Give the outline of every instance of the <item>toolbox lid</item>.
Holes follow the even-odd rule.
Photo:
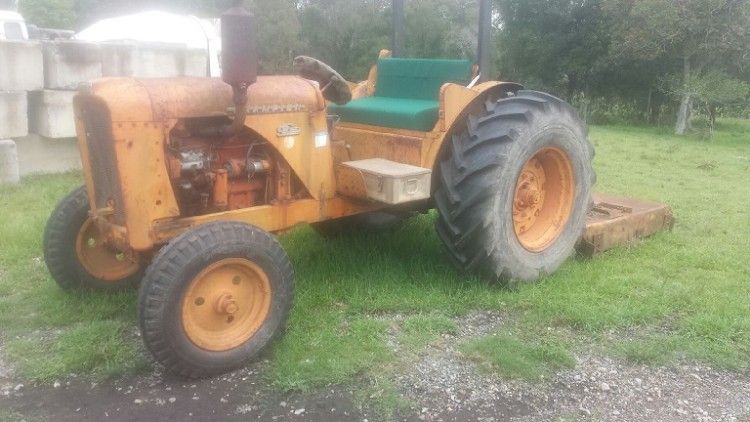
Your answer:
[[[365,172],[381,176],[390,177],[403,177],[416,176],[431,173],[430,169],[410,165],[396,162],[380,158],[369,159],[343,162],[342,165],[356,169]]]

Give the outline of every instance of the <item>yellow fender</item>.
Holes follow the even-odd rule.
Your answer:
[[[438,123],[432,133],[437,138],[427,150],[427,155],[422,161],[433,170],[433,178],[437,172],[437,166],[444,150],[444,142],[450,142],[452,136],[464,123],[467,116],[473,113],[475,114],[480,112],[486,101],[500,98],[523,89],[522,85],[511,82],[489,81],[470,87],[449,83],[442,86],[440,94],[440,106]]]

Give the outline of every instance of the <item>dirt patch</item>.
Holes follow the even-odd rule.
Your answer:
[[[173,422],[177,420],[220,420],[224,421],[271,420],[285,421],[290,420],[328,421],[333,420],[362,420],[362,416],[353,405],[350,392],[344,390],[328,389],[309,394],[279,394],[269,390],[262,375],[268,363],[260,362],[242,370],[209,380],[187,381],[157,372],[146,375],[94,383],[74,377],[68,380],[38,385],[25,385],[21,383],[10,385],[7,395],[0,396],[0,407],[22,415],[28,420],[83,421],[127,421],[140,420]]]
[[[12,367],[6,362],[5,357],[5,350],[1,340],[0,343],[0,383],[11,378],[13,374]]]

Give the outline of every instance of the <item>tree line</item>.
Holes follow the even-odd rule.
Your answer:
[[[575,104],[586,118],[595,122],[673,124],[678,135],[688,132],[697,117],[710,131],[718,115],[750,117],[750,0],[494,0],[492,78],[517,81],[531,88],[549,91]],[[329,63],[350,80],[362,80],[382,48],[389,48],[391,32],[391,0],[246,0],[246,4],[255,13],[258,25],[262,72],[271,73],[290,72],[292,58],[298,54],[312,55]],[[476,60],[478,4],[477,0],[406,0],[406,30],[405,55],[416,57],[464,58]],[[29,21],[41,26],[80,29],[101,18],[140,10],[157,8],[215,18],[236,0],[130,0],[21,0],[20,6]]]

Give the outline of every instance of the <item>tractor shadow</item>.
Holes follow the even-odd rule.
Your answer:
[[[441,308],[460,306],[456,303],[447,303],[456,300],[469,301],[470,297],[510,291],[500,286],[487,283],[472,275],[461,272],[452,263],[435,232],[435,215],[429,214],[415,216],[391,227],[377,230],[356,230],[334,238],[324,238],[307,226],[298,228],[280,238],[294,265],[298,302],[315,301],[318,305],[333,304],[352,304],[368,312],[377,312],[402,309],[427,310],[429,305]]]

